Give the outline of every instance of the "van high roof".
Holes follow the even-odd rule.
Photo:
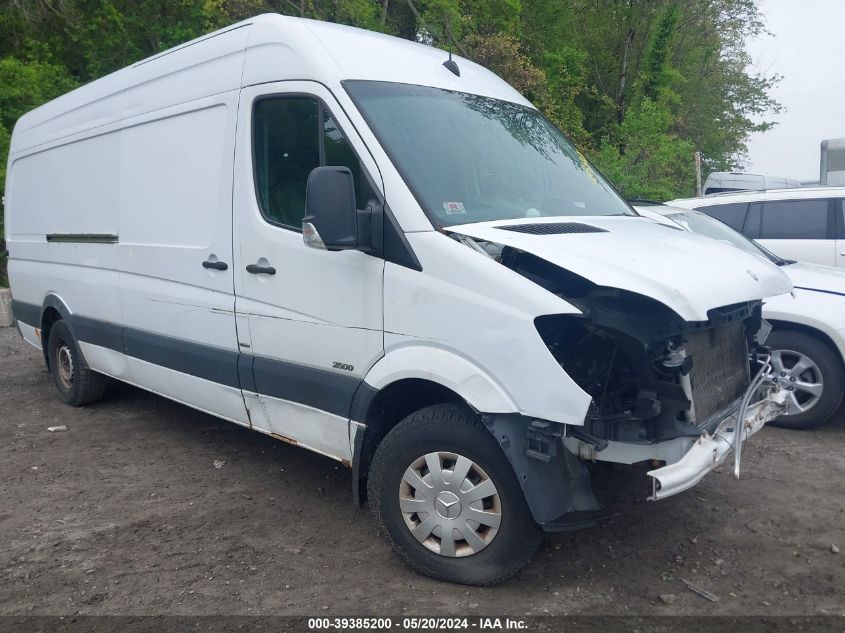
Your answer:
[[[493,73],[469,60],[454,55],[460,71],[458,77],[442,65],[450,57],[446,51],[384,34],[325,22],[274,14],[264,14],[225,28],[155,55],[79,88],[26,114],[16,124],[11,154],[111,123],[194,100],[209,94],[236,90],[249,85],[288,80],[308,80],[320,82],[336,93],[342,92],[341,81],[351,79],[411,83],[464,92],[530,105],[520,94]],[[156,91],[150,91],[150,84],[158,84]]]

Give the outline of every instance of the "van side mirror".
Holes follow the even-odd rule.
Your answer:
[[[306,214],[303,220],[303,240],[308,247],[324,249],[332,251],[358,248],[358,215],[353,177],[349,168],[341,166],[327,166],[314,168],[308,176],[306,191]]]

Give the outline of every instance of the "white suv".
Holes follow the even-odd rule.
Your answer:
[[[675,200],[665,203],[674,206],[701,211],[727,224],[736,230],[757,241],[783,258],[832,266],[845,267],[845,187],[827,187],[823,188],[785,189],[726,194],[697,198]]]

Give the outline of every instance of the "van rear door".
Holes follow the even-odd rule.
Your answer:
[[[383,355],[383,260],[355,250],[331,252],[305,246],[300,225],[305,212],[306,179],[313,168],[328,165],[347,165],[354,176],[359,210],[384,191],[375,163],[332,94],[320,84],[306,81],[289,81],[249,87],[241,91],[235,173],[235,257],[236,309],[242,343],[251,346],[253,384],[243,386],[253,425],[284,439],[340,459],[350,459],[349,424],[351,401],[369,367]],[[241,323],[248,327],[249,341],[243,339]]]

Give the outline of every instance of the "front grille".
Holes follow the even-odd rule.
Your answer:
[[[692,357],[692,368],[690,374],[696,423],[700,425],[742,396],[750,381],[748,354],[743,322],[741,321],[719,327],[698,331],[691,334],[686,345],[687,356]]]
[[[557,223],[549,223],[527,224],[498,226],[497,228],[510,231],[538,235],[571,234],[608,232],[607,230],[590,225],[572,222],[562,222]]]

